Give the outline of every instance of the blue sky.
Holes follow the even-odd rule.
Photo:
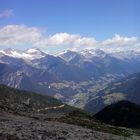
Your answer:
[[[139,24],[140,26],[140,15],[139,17],[140,10],[139,5],[140,7],[140,0],[0,0],[0,27],[2,28],[8,25],[24,25],[27,27],[35,27],[44,31],[40,33],[46,36],[53,35],[57,33],[77,34],[83,37],[94,37],[98,41],[102,41],[111,38],[116,34],[125,37],[135,37],[140,38]],[[3,16],[3,12],[7,10],[12,10],[10,16]]]

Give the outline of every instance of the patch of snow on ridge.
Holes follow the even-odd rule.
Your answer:
[[[5,55],[16,58],[20,58],[30,60],[38,59],[44,57],[45,57],[46,54],[42,52],[38,49],[29,49],[26,51],[20,51],[11,49],[7,49],[5,50],[0,50],[0,54],[1,52],[4,56]]]
[[[35,53],[36,53],[45,54],[38,49],[36,48],[32,48],[27,50],[26,49],[26,53],[30,54]]]

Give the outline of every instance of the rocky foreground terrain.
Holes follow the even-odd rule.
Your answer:
[[[27,117],[24,116],[14,115],[4,112],[0,112],[0,139],[3,140],[58,140],[56,139],[61,140],[114,140],[131,139],[129,138],[125,138],[118,136],[106,133],[100,132],[95,131],[90,129],[86,129],[79,126],[62,123],[54,121],[42,121]]]
[[[96,120],[93,116],[86,113],[81,110],[74,108],[64,104],[53,98],[48,96],[44,96],[33,93],[28,93],[24,91],[21,91],[4,86],[0,86],[0,140],[138,140],[140,139],[138,130],[129,129],[110,126],[100,122]]]

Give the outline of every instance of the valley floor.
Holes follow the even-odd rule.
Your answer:
[[[94,131],[90,129],[83,128],[79,126],[73,125],[68,124],[54,121],[42,120],[43,121],[36,119],[38,118],[33,118],[25,116],[21,116],[4,112],[0,112],[0,140],[121,140],[126,139],[124,140],[140,139],[140,137],[130,138],[126,138],[110,134]]]

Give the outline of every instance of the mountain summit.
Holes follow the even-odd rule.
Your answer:
[[[20,58],[29,60],[38,59],[46,56],[46,53],[43,52],[38,49],[34,48],[30,49],[24,51],[15,49],[7,48],[9,49],[1,50],[0,49],[0,54],[16,58]]]

